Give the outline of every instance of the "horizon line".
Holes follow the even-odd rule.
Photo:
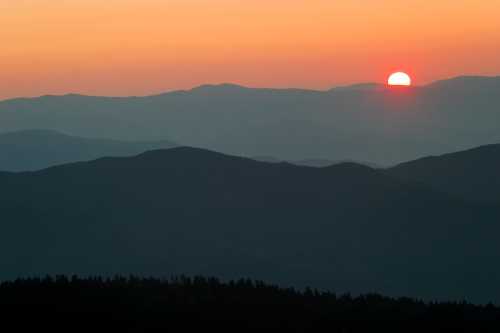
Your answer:
[[[39,95],[11,97],[10,98],[0,99],[0,103],[3,102],[19,100],[27,100],[48,97],[58,97],[77,96],[84,97],[107,98],[115,99],[136,98],[141,98],[156,97],[169,94],[188,92],[194,91],[201,88],[210,87],[222,87],[224,86],[258,90],[279,90],[284,91],[289,90],[325,93],[338,89],[367,85],[372,85],[388,87],[387,83],[383,82],[362,82],[336,85],[326,89],[319,89],[295,87],[265,87],[249,86],[241,84],[229,82],[221,82],[219,83],[209,83],[197,85],[190,88],[166,90],[162,92],[142,95],[95,95],[76,92],[70,92],[58,94],[51,94],[51,93]],[[500,74],[496,75],[462,75],[452,76],[447,78],[435,80],[425,84],[419,85],[413,85],[406,87],[407,89],[416,88],[424,88],[440,82],[450,81],[463,78],[478,78],[491,79],[500,78]]]

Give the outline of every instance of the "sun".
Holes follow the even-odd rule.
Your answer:
[[[403,72],[396,72],[392,74],[391,74],[388,79],[388,85],[393,86],[410,86],[411,84],[411,79],[409,75]]]

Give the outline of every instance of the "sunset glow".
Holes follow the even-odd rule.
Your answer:
[[[0,21],[5,28],[0,30],[2,45],[0,53],[0,98],[76,92],[97,95],[143,95],[188,88],[202,84],[229,82],[255,87],[295,87],[326,89],[339,85],[363,82],[383,82],[394,68],[410,68],[419,75],[415,84],[424,84],[435,80],[463,74],[496,75],[500,72],[500,27],[497,16],[500,11],[500,1],[478,2],[474,0],[407,1],[393,0],[368,1],[294,0],[168,0],[25,0],[0,2]]]

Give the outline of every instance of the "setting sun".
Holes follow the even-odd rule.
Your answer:
[[[397,72],[392,74],[391,74],[388,79],[388,85],[393,86],[410,86],[411,84],[411,79],[408,74],[407,74],[403,72]]]

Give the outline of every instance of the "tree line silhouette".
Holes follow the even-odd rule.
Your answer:
[[[201,320],[213,322],[220,320],[245,323],[245,327],[270,327],[291,328],[295,331],[310,329],[313,322],[325,320],[341,320],[345,323],[333,326],[343,332],[350,327],[349,320],[401,320],[430,319],[457,320],[500,320],[500,308],[493,305],[476,305],[465,302],[427,302],[410,298],[392,298],[374,294],[355,296],[348,294],[338,295],[332,292],[314,290],[309,288],[302,290],[287,288],[248,279],[224,282],[216,278],[198,276],[192,277],[178,276],[167,279],[116,276],[111,278],[67,276],[62,276],[18,279],[13,281],[5,281],[0,284],[0,305],[2,313],[15,312],[25,315],[44,313],[53,315],[43,318],[59,320],[83,316],[87,319],[82,324],[97,323],[131,331],[142,331],[148,328],[167,328],[173,321],[183,320],[187,326]]]

